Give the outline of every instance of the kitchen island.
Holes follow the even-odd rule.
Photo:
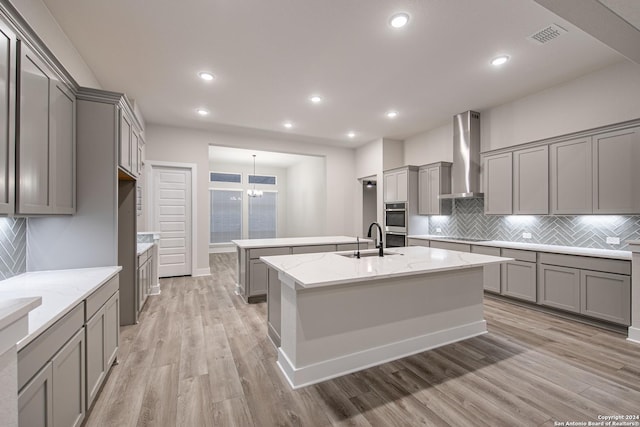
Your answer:
[[[353,252],[339,253],[323,253],[261,257],[262,261],[277,274],[281,288],[281,299],[276,302],[280,311],[278,328],[279,332],[278,365],[293,388],[302,387],[393,360],[486,333],[486,323],[483,317],[483,266],[511,260],[506,258],[421,247],[406,247],[385,250],[385,257],[379,257],[377,250],[362,251],[360,259],[353,257]]]

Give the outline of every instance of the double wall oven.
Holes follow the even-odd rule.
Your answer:
[[[386,247],[403,247],[407,245],[408,219],[408,211],[406,202],[396,202],[394,203],[385,203],[384,215],[385,233],[385,237]]]

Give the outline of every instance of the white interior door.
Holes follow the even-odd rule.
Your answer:
[[[158,271],[160,277],[192,275],[191,248],[191,211],[192,207],[191,196],[191,170],[187,168],[153,166],[153,229],[160,232]]]

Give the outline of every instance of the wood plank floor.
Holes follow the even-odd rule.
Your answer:
[[[488,334],[295,391],[291,390],[276,366],[276,352],[266,335],[266,303],[245,305],[234,293],[236,254],[213,254],[210,259],[212,277],[162,279],[162,294],[149,298],[139,324],[122,328],[119,364],[114,367],[85,425],[90,426],[405,426],[423,425],[444,426],[553,426],[555,421],[598,421],[598,415],[640,415],[640,346],[627,342],[625,336],[485,297]]]

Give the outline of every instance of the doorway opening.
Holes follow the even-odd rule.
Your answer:
[[[366,236],[370,224],[377,221],[377,184],[376,175],[361,179],[362,185],[362,216],[363,236]]]

